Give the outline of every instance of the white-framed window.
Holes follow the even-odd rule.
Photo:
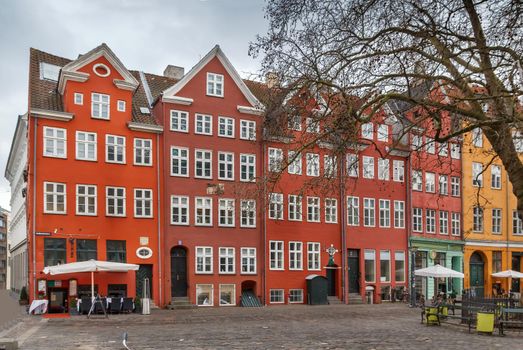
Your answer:
[[[460,213],[454,212],[452,212],[451,215],[451,234],[454,236],[460,236],[461,232],[461,222]]]
[[[448,155],[448,143],[446,142],[442,143],[440,143],[439,146],[438,151],[438,155],[442,157],[447,157]]]
[[[218,152],[218,179],[223,180],[234,180],[234,153],[226,152]]]
[[[123,100],[118,100],[117,103],[117,111],[120,112],[125,112],[126,110],[126,102]]]
[[[311,133],[320,133],[320,121],[310,117],[307,117],[306,120],[306,132]]]
[[[449,231],[448,230],[449,219],[448,215],[448,211],[444,211],[440,210],[439,213],[439,233],[443,235],[448,235]]]
[[[218,136],[222,137],[233,138],[234,138],[235,126],[234,119],[229,117],[225,117],[219,116],[218,119]]]
[[[210,96],[223,97],[224,95],[224,76],[221,74],[207,72],[207,95]]]
[[[287,244],[289,244],[289,270],[302,270],[303,268],[303,246],[302,242],[291,241]]]
[[[426,221],[426,225],[425,229],[426,233],[432,233],[432,234],[436,232],[436,211],[432,209],[426,209],[426,218],[425,216]]]
[[[350,226],[359,226],[359,198],[357,197],[351,196],[347,196],[347,224]]]
[[[444,195],[448,195],[448,176],[446,175],[439,175],[439,194]]]
[[[425,137],[425,149],[427,153],[431,154],[435,154],[435,143],[434,139],[429,137]]]
[[[513,210],[512,220],[513,224],[513,235],[522,235],[523,233],[523,222],[518,213],[516,210]]]
[[[368,249],[364,249],[364,262],[365,278],[365,282],[372,283],[374,283],[376,279],[376,255],[375,250]]]
[[[134,216],[138,218],[149,218],[153,217],[153,194],[151,189],[134,189]]]
[[[289,303],[302,303],[304,302],[303,293],[303,289],[289,289]]]
[[[74,104],[77,105],[83,105],[83,94],[81,93],[74,93]]]
[[[171,110],[170,113],[170,130],[173,131],[188,133],[189,129],[188,122],[189,124],[189,113],[186,111],[175,110]]]
[[[106,216],[115,216],[124,217],[126,214],[126,189],[123,187],[114,187],[106,186]]]
[[[251,228],[256,227],[256,201],[254,200],[241,200],[240,215],[240,227],[244,227]]]
[[[422,171],[420,170],[412,170],[412,175],[411,173],[412,181],[412,190],[415,191],[422,191],[423,184],[422,179]]]
[[[123,136],[109,135],[108,133],[106,136],[106,162],[110,163],[114,163],[125,164],[126,162],[125,152],[126,142],[126,138]]]
[[[282,289],[270,289],[270,303],[284,303],[284,290]]]
[[[501,189],[501,166],[492,164],[494,165],[491,165],[491,187],[494,189]]]
[[[241,247],[241,273],[244,274],[256,274],[256,248],[245,247]]]
[[[394,202],[394,227],[397,228],[405,228],[405,202],[396,200]]]
[[[181,196],[171,195],[171,225],[189,225],[189,196]]]
[[[84,185],[76,184],[76,215],[80,215],[95,216],[97,213],[97,185]]]
[[[212,198],[208,197],[195,197],[195,226],[212,226]]]
[[[393,181],[400,182],[404,182],[404,176],[405,170],[404,165],[404,161],[400,160],[393,160]]]
[[[91,117],[99,119],[110,119],[110,96],[105,94],[96,93],[92,93],[91,98]]]
[[[512,133],[513,142],[516,152],[521,153],[523,152],[523,137],[522,133],[518,130],[514,130]],[[519,100],[522,101],[523,99],[521,96]]]
[[[316,271],[321,270],[321,247],[320,243],[316,242],[308,242],[307,244],[308,266],[308,270],[312,270]]]
[[[91,132],[76,131],[76,159],[78,160],[97,161],[97,133]]]
[[[208,274],[213,272],[213,247],[195,246],[196,252],[195,257],[196,261],[195,262],[195,274]]]
[[[452,176],[451,179],[451,195],[455,197],[459,197],[460,195],[460,178],[458,177]]]
[[[389,126],[385,124],[379,124],[377,130],[377,140],[383,142],[388,142],[389,138]]]
[[[375,199],[371,198],[364,198],[363,202],[364,204],[364,226],[367,227],[374,227],[375,225]]]
[[[473,232],[479,232],[477,233],[483,232],[483,208],[476,206],[473,209]]]
[[[222,274],[234,274],[235,272],[235,248],[229,247],[220,247],[219,250],[219,273]]]
[[[430,172],[425,172],[425,191],[429,193],[435,193],[435,174]]]
[[[235,306],[236,304],[236,295],[235,291],[236,289],[236,285],[234,284],[219,284],[219,305],[222,306]]]
[[[252,182],[256,180],[256,154],[240,154],[240,181],[245,182]]]
[[[501,209],[499,208],[495,208],[493,209],[492,210],[492,233],[495,234],[501,234],[502,222],[502,216]]]
[[[479,148],[483,147],[483,134],[482,129],[478,127],[472,130],[472,141],[474,146]]]
[[[66,184],[62,183],[44,182],[44,213],[55,214],[65,214],[67,205],[66,204]]]
[[[287,126],[289,130],[300,131],[301,131],[302,128],[301,123],[302,121],[301,116],[297,115],[292,115],[294,116],[288,116],[288,120],[287,121],[288,125]]]
[[[423,213],[422,208],[413,208],[412,211],[412,228],[413,232],[422,232],[423,230]]]
[[[289,174],[293,174],[300,175],[302,174],[302,154],[295,151],[288,151],[288,167],[287,169]]]
[[[320,174],[320,165],[319,154],[311,153],[307,153],[306,156],[306,174],[307,176],[311,176],[318,177]]]
[[[335,156],[328,155],[324,155],[324,176],[328,178],[335,178],[337,175],[337,157]]]
[[[199,178],[212,179],[212,151],[208,150],[204,150],[196,149],[195,152],[195,173],[194,177]]]
[[[280,172],[283,160],[283,153],[281,149],[277,148],[268,148],[268,163],[269,171],[274,172]]]
[[[405,261],[405,252],[403,251],[396,251],[394,256],[395,260],[395,280],[397,283],[400,282],[405,282],[405,266],[406,268]]]
[[[270,270],[283,270],[284,268],[284,242],[282,241],[269,241],[270,263]]]
[[[196,300],[197,306],[213,306],[214,304],[214,289],[212,284],[196,284]]]
[[[422,136],[418,135],[412,135],[411,140],[411,149],[415,151],[421,150],[422,144]]]
[[[171,147],[171,176],[189,177],[189,152],[188,148],[180,147]]]
[[[152,139],[148,139],[134,138],[134,164],[144,166],[152,166]]]
[[[325,201],[325,222],[328,223],[337,223],[337,199],[333,198],[326,198]]]
[[[307,197],[307,221],[310,222],[320,222],[320,198],[318,197]]]
[[[347,159],[347,175],[351,177],[356,177],[356,179],[359,175],[359,166],[358,155],[354,154],[348,154],[346,155]]]
[[[373,179],[374,177],[374,158],[372,157],[367,156],[363,156],[362,162],[363,172],[363,177],[369,179]]]
[[[195,134],[210,135],[212,135],[212,115],[196,114],[195,117]]]
[[[250,141],[256,140],[256,123],[255,121],[245,120],[240,120],[240,139],[247,140],[252,140]]]
[[[63,158],[67,158],[67,130],[60,128],[49,127],[43,126],[43,132],[44,146],[43,155],[47,157]]]
[[[361,130],[362,138],[370,140],[373,140],[373,124],[372,122],[368,122],[361,125]]]
[[[302,197],[298,195],[289,195],[288,198],[288,220],[293,221],[302,221]]]
[[[388,250],[380,250],[380,281],[383,282],[390,282],[391,280],[391,260],[390,251]]]
[[[379,226],[382,227],[390,227],[390,200],[379,199]]]
[[[475,162],[473,162],[472,165],[472,185],[475,187],[483,187],[483,164]]]
[[[283,220],[283,194],[279,193],[270,193],[269,200],[269,218],[272,219],[279,220]]]
[[[457,143],[451,143],[450,146],[450,150],[451,158],[454,159],[460,159],[461,157],[461,146]]]
[[[378,179],[383,180],[389,180],[390,174],[390,164],[389,159],[386,159],[378,158]]]

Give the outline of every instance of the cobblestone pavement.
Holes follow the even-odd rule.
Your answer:
[[[16,337],[20,343],[20,349],[82,349],[124,349],[120,338],[125,330],[129,334],[128,345],[131,350],[144,349],[376,349],[498,349],[523,349],[523,332],[511,331],[506,336],[469,334],[466,328],[452,324],[428,327],[420,323],[420,309],[409,309],[405,304],[383,304],[381,305],[283,306],[259,308],[202,308],[190,310],[155,310],[150,316],[134,315],[112,315],[107,319],[88,319],[84,316],[76,316],[69,319],[43,319],[39,317],[28,317],[4,336]]]

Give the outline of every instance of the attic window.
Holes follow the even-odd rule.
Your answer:
[[[150,112],[149,108],[145,107],[140,107],[140,112],[143,114],[150,114]]]
[[[45,80],[54,81],[58,81],[59,74],[61,67],[56,65],[51,64],[44,62],[40,62],[40,79]]]
[[[104,64],[100,63],[93,66],[93,70],[95,74],[101,77],[105,77],[109,76],[111,72],[109,68]]]

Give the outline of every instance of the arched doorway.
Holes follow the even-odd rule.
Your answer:
[[[484,297],[484,261],[482,257],[479,252],[475,252],[471,255],[469,264],[470,278],[470,287],[474,294],[478,297]]]
[[[171,249],[171,297],[187,297],[187,251],[184,247],[180,246],[176,246]]]

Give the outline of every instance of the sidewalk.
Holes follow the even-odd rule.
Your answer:
[[[27,317],[26,310],[26,306],[20,306],[16,297],[16,296],[7,290],[0,290],[0,306],[1,310],[0,315],[0,337],[2,337],[4,333],[26,317]]]

